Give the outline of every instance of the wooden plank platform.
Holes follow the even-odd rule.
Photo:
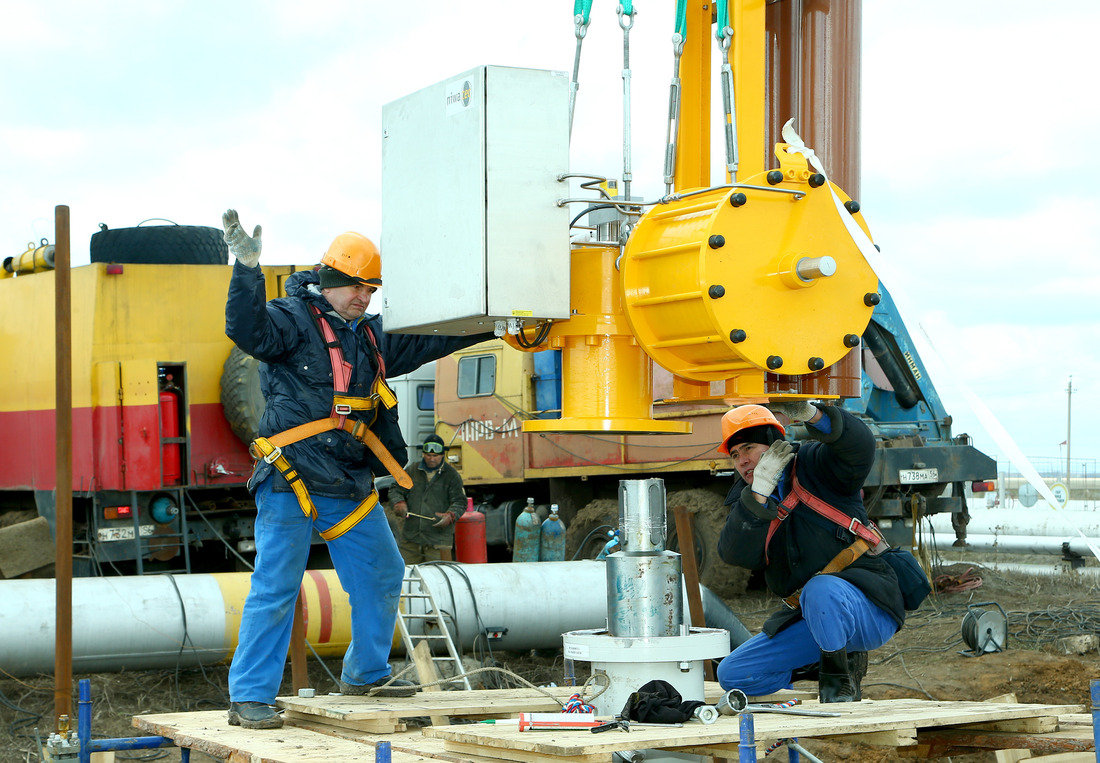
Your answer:
[[[722,716],[715,724],[688,723],[679,728],[633,726],[629,732],[615,730],[596,735],[588,731],[519,731],[516,726],[471,723],[403,731],[404,718],[445,714],[454,717],[553,711],[554,702],[541,711],[533,708],[542,695],[522,696],[526,690],[483,690],[472,692],[420,693],[413,698],[317,697],[309,706],[287,697],[287,725],[278,730],[251,731],[228,726],[225,711],[135,716],[133,725],[145,733],[166,736],[180,745],[229,761],[257,763],[315,763],[373,759],[375,744],[388,740],[396,763],[443,760],[449,763],[495,763],[506,760],[528,763],[609,763],[614,750],[658,748],[736,760],[739,754],[739,718]],[[949,747],[991,750],[1028,747],[1040,752],[1077,752],[1091,749],[1091,716],[1081,714],[1081,706],[975,702],[931,702],[923,700],[866,700],[860,703],[820,705],[815,701],[803,703],[803,709],[842,713],[840,717],[813,717],[765,713],[754,715],[756,741],[761,748],[780,738],[837,738],[898,747],[899,757],[928,755],[937,742]],[[365,731],[354,724],[385,729],[386,733]],[[559,688],[564,698],[573,691]]]

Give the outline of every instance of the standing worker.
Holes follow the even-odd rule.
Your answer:
[[[242,615],[237,646],[229,675],[229,724],[252,729],[279,728],[283,721],[273,705],[283,677],[296,601],[307,562],[313,530],[320,532],[351,606],[351,642],[344,657],[339,689],[345,694],[413,696],[415,685],[392,677],[388,662],[404,568],[384,511],[372,511],[378,500],[373,478],[388,471],[401,482],[409,479],[400,466],[408,452],[398,427],[396,398],[384,380],[490,337],[486,336],[436,337],[384,334],[379,316],[365,314],[373,293],[382,285],[380,252],[370,240],[351,231],[335,238],[317,269],[293,273],[286,281],[287,297],[266,301],[267,284],[260,267],[261,227],[250,238],[242,228],[235,210],[223,214],[226,243],[235,258],[226,307],[226,333],[240,349],[260,360],[260,382],[266,405],[251,452],[257,460],[249,484],[258,508],[255,525],[256,563]]]
[[[416,564],[427,561],[452,561],[451,551],[454,541],[454,526],[466,507],[462,478],[454,467],[445,462],[446,447],[441,437],[432,434],[427,436],[421,446],[422,459],[411,472],[412,485],[410,489],[395,484],[389,491],[395,515],[405,519],[400,550],[406,564]]]
[[[867,666],[866,652],[884,645],[904,623],[905,613],[899,582],[891,565],[881,557],[868,554],[867,538],[874,538],[860,492],[874,460],[875,440],[865,423],[841,408],[800,402],[771,406],[791,421],[804,421],[812,442],[800,445],[784,441],[785,429],[770,409],[757,405],[742,405],[723,415],[721,453],[731,456],[739,477],[725,500],[731,509],[718,543],[719,556],[728,563],[752,570],[762,570],[769,590],[784,599],[785,608],[768,617],[761,632],[735,649],[718,667],[717,678],[724,689],[736,688],[758,697],[778,690],[801,678],[817,678],[821,702],[848,702],[861,700],[861,681]]]

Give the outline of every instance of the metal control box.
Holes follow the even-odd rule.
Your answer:
[[[492,331],[495,320],[569,317],[569,210],[557,201],[568,195],[569,183],[557,179],[569,170],[568,77],[561,72],[482,65],[383,106],[381,248],[383,259],[382,315],[387,332],[457,334]]]

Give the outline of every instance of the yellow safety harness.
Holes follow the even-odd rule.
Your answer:
[[[306,438],[341,428],[369,448],[402,487],[412,488],[411,479],[369,427],[376,421],[378,407],[392,408],[397,402],[396,396],[386,383],[384,361],[369,326],[364,327],[376,356],[378,368],[370,397],[354,397],[346,395],[350,382],[352,367],[344,358],[343,351],[333,329],[316,306],[310,305],[332,362],[334,387],[333,408],[330,417],[306,423],[268,437],[257,437],[249,449],[254,458],[261,459],[278,469],[295,495],[305,515],[315,520],[317,512],[302,477],[283,454],[283,448]],[[326,542],[340,537],[368,515],[378,502],[378,493],[374,490],[340,522],[319,534]],[[353,411],[374,411],[370,422],[347,419]]]

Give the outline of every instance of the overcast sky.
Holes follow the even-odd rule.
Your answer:
[[[223,209],[235,206],[247,228],[263,223],[265,263],[314,263],[335,233],[351,228],[378,238],[380,225],[380,112],[383,104],[479,65],[494,64],[571,71],[575,44],[571,2],[523,3],[488,0],[472,5],[434,0],[409,4],[339,0],[244,2],[5,0],[0,6],[0,238],[3,256],[21,253],[30,241],[53,237],[53,206],[71,207],[73,265],[88,262],[88,241],[100,223],[125,228],[151,218],[218,227]],[[1093,73],[1100,4],[1071,0],[1039,9],[1030,1],[864,3],[861,206],[875,240],[905,273],[904,292],[952,372],[934,380],[956,420],[955,433],[970,432],[984,451],[1001,455],[951,383],[965,379],[1029,456],[1053,463],[1065,454],[1068,379],[1074,377],[1072,456],[1100,460],[1100,190],[1100,162],[1093,147],[1100,123]],[[621,173],[621,42],[614,1],[596,2],[583,53],[571,169],[615,176]],[[660,194],[671,49],[673,0],[637,1],[632,43],[635,190],[651,198]]]

